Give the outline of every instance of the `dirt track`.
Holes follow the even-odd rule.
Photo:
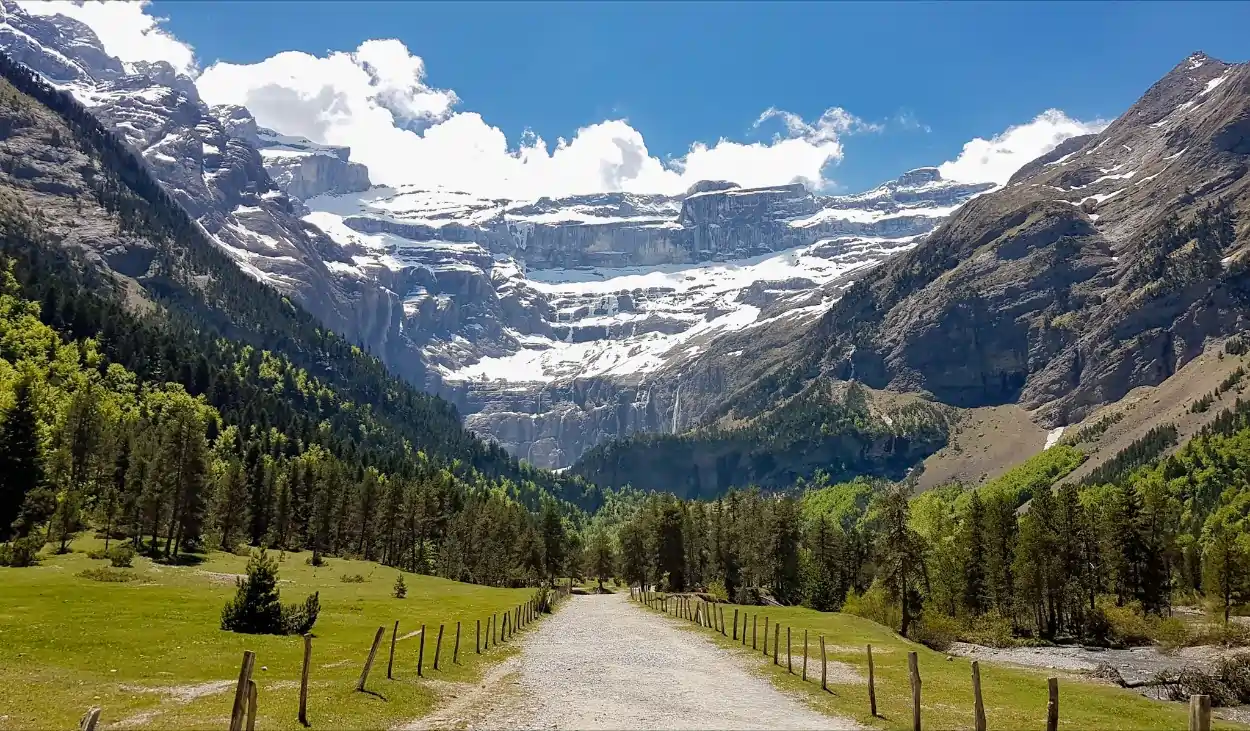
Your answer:
[[[658,615],[647,612],[620,595],[574,597],[524,639],[521,653],[496,667],[481,686],[408,728],[639,729],[856,729],[851,719],[824,716],[773,687],[767,680],[752,674],[734,654]]]

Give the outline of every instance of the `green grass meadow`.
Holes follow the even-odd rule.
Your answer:
[[[248,558],[215,552],[199,565],[175,567],[135,558],[137,580],[121,583],[101,582],[77,576],[81,570],[109,565],[77,551],[100,547],[101,541],[78,540],[71,555],[45,556],[40,565],[28,568],[0,568],[0,729],[72,728],[90,706],[101,706],[100,728],[124,721],[147,728],[224,728],[228,723],[243,650],[256,652],[254,679],[258,684],[257,729],[301,729],[297,717],[303,639],[299,636],[240,635],[219,629],[221,607],[235,591],[231,574],[242,574]],[[475,655],[475,621],[496,614],[531,599],[533,590],[488,588],[406,573],[407,598],[391,596],[398,571],[367,562],[333,559],[316,570],[305,563],[309,553],[288,553],[278,566],[283,603],[297,602],[319,590],[322,610],[314,629],[308,712],[312,729],[386,728],[428,713],[448,687],[438,681],[470,682],[480,678],[486,666],[511,654],[514,642]],[[427,626],[423,678],[416,677],[419,635],[397,641],[393,681],[386,678],[392,627],[399,620],[399,637]],[[378,626],[386,627],[365,693],[353,691]],[[445,626],[439,671],[432,668],[439,623]],[[460,665],[452,664],[456,622],[461,622]],[[342,574],[361,574],[364,583],[344,583]]]
[[[916,651],[922,683],[922,725],[929,729],[972,728],[974,710],[970,660],[948,656],[907,640],[883,626],[860,617],[839,613],[825,613],[799,607],[768,607],[722,604],[727,635],[688,622],[691,631],[701,632],[722,645],[742,649],[741,628],[746,617],[757,617],[758,649],[752,654],[749,621],[745,652],[758,659],[759,671],[779,688],[799,695],[821,712],[853,718],[862,725],[886,729],[910,729],[913,722],[907,652]],[[1095,729],[1176,731],[1187,728],[1188,710],[1186,704],[1155,701],[1128,690],[1093,681],[1067,671],[1014,668],[980,663],[980,674],[988,728],[995,729],[1045,729],[1048,697],[1047,677],[1059,678],[1059,728],[1080,731]],[[867,644],[872,644],[878,717],[870,715],[867,681]],[[824,635],[831,678],[828,692],[821,691],[819,636]],[[837,682],[833,661],[849,665],[860,675],[856,683]],[[781,622],[779,666],[772,665],[773,625]],[[809,654],[807,682],[801,679],[804,629],[808,630]],[[786,671],[786,627],[790,627],[794,674]],[[765,616],[769,626],[767,661],[763,654]],[[734,610],[739,612],[739,640],[733,640]],[[1214,719],[1214,728],[1242,728],[1236,725]]]

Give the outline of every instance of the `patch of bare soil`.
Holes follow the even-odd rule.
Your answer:
[[[917,492],[953,482],[975,486],[994,478],[1042,450],[1046,445],[1048,432],[1032,421],[1030,413],[1016,404],[976,408],[962,411],[962,419],[952,428],[951,437],[947,446],[927,458],[917,482]]]

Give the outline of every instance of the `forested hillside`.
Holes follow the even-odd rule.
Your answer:
[[[680,497],[712,498],[734,487],[758,486],[768,489],[783,489],[820,471],[835,480],[848,480],[860,475],[901,479],[910,467],[945,445],[952,410],[919,399],[896,405],[873,404],[872,395],[858,383],[835,384],[827,380],[813,384],[777,408],[751,421],[727,426],[713,425],[677,435],[645,433],[603,444],[587,452],[570,471],[608,489],[630,485],[641,490],[670,492]]]
[[[453,407],[390,376],[378,360],[322,328],[305,311],[240,271],[161,189],[131,152],[68,95],[54,90],[30,72],[0,56],[0,216],[4,306],[0,345],[0,404],[8,464],[0,470],[0,526],[5,538],[36,535],[63,544],[88,524],[168,557],[209,543],[232,549],[234,541],[355,555],[457,578],[502,584],[545,571],[536,510],[569,514],[577,507],[595,508],[599,493],[579,481],[524,466],[462,429]]]
[[[859,481],[831,485],[823,478],[772,497],[753,491],[733,491],[714,501],[684,501],[658,494],[641,500],[632,515],[617,521],[623,571],[631,581],[653,582],[673,590],[706,589],[739,602],[756,603],[765,594],[781,602],[859,613],[935,645],[959,638],[998,644],[1019,637],[1129,644],[1159,640],[1178,644],[1250,640],[1227,622],[1230,610],[1250,597],[1250,406],[1240,399],[1174,455],[1144,459],[1103,479],[1051,487],[1083,461],[1083,453],[1068,445],[1054,446],[1000,477],[976,488],[953,484],[909,498],[909,486]],[[1204,603],[1225,623],[1202,634],[1169,617],[1173,605]],[[1139,447],[1119,462],[1130,465]]]

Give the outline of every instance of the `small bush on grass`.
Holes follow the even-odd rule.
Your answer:
[[[109,552],[101,548],[87,551],[88,558],[95,560],[105,560],[109,558]]]
[[[340,578],[341,582],[346,583],[364,583],[365,579],[361,574],[356,574],[352,575],[344,574]]]
[[[899,628],[901,621],[901,610],[897,603],[890,600],[884,587],[878,582],[874,582],[862,595],[854,592],[849,593],[843,606],[843,612],[869,619],[892,629]]]
[[[119,570],[107,567],[102,567],[83,570],[77,574],[80,577],[96,581],[119,583],[133,581],[139,578],[135,572]]]
[[[957,619],[941,613],[927,613],[914,626],[912,633],[912,639],[940,652],[945,652],[960,636],[963,628]]]
[[[135,550],[128,544],[124,543],[113,547],[108,551],[107,556],[112,566],[116,568],[131,568],[135,554]]]
[[[0,545],[0,566],[17,567],[29,567],[38,564],[38,555],[44,544],[44,540],[42,536],[37,537],[32,535],[17,539],[9,543]]]
[[[393,590],[393,596],[398,599],[404,599],[407,593],[407,589],[404,581],[403,574],[398,574]]]
[[[315,623],[319,612],[319,593],[311,594],[302,605],[281,605],[277,583],[278,572],[276,563],[263,548],[249,560],[246,577],[236,580],[237,593],[222,610],[221,628],[230,631],[253,634],[301,634],[310,630]]]

